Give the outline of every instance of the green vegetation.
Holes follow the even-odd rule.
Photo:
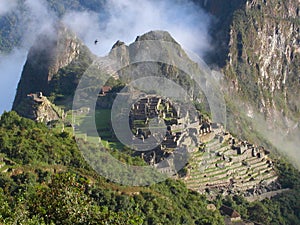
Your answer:
[[[239,196],[229,196],[223,197],[219,196],[217,200],[216,199],[214,203],[217,205],[224,204],[233,208],[239,212],[243,218],[265,224],[266,225],[281,225],[300,224],[300,203],[300,172],[298,171],[290,164],[283,159],[281,159],[276,163],[276,167],[278,171],[279,175],[279,180],[283,188],[290,188],[290,190],[284,192],[270,199],[266,199],[260,202],[259,201],[251,202],[246,201],[243,197]]]
[[[209,202],[205,197],[187,189],[181,181],[170,180],[147,187],[138,187],[122,186],[111,182],[97,174],[84,159],[72,135],[73,126],[63,131],[63,126],[59,121],[51,131],[43,124],[22,118],[13,112],[2,114],[0,121],[0,224],[195,224],[225,224],[218,210],[210,211],[206,207]],[[237,79],[242,97],[253,105],[261,98],[268,100],[273,98],[278,108],[283,109],[286,114],[290,109],[294,115],[298,115],[300,106],[297,98],[291,95],[288,104],[284,100],[282,92],[271,94],[269,89],[257,85],[260,66],[259,56],[253,53],[261,46],[254,42],[258,29],[265,23],[265,14],[256,9],[250,11],[238,10],[244,3],[232,3],[229,7],[226,1],[220,5],[226,4],[222,13],[221,21],[228,25],[232,23],[233,39],[231,47],[232,63],[225,72],[230,81]],[[237,210],[243,218],[266,224],[300,224],[300,173],[288,163],[281,160],[276,163],[282,187],[291,189],[269,200],[249,203],[240,196],[219,197],[212,202],[219,208],[223,203]],[[132,151],[119,143],[111,131],[110,118],[110,107],[116,93],[124,87],[121,81],[111,79],[106,83],[114,89],[97,103],[96,121],[104,151],[108,151],[116,159],[130,165],[146,165],[140,158],[131,157]],[[52,102],[64,107],[66,111],[72,108],[72,96],[81,76],[91,64],[92,58],[87,49],[83,48],[79,58],[60,70],[53,78],[50,84]],[[0,18],[0,51],[7,52],[20,44],[22,33],[18,29],[27,10],[21,17],[13,12]],[[265,146],[269,144],[264,139],[252,130],[251,124],[246,115],[241,115],[238,108],[232,103],[235,99],[227,99],[229,120],[234,121],[228,128],[251,142],[263,142]],[[61,17],[68,9],[83,10],[101,10],[104,0],[48,0],[49,6]],[[205,98],[197,90],[195,82],[174,66],[159,64],[159,71],[181,86],[191,94],[205,102]],[[229,43],[228,26],[224,26],[227,35],[220,35],[219,31],[214,34],[222,45],[221,51],[216,51],[215,59],[221,67],[228,54],[225,43]],[[287,85],[290,93],[298,93],[298,76],[288,76]],[[273,19],[278,23],[283,21],[299,24],[297,19],[286,19],[270,15],[267,19]],[[76,122],[89,123],[86,116],[79,115]],[[295,75],[299,66],[292,62],[289,69]],[[195,105],[201,112],[208,108],[204,103]],[[119,179],[126,179],[126,171],[121,171]],[[114,165],[109,165],[106,172],[115,169]],[[201,158],[203,153],[199,152],[195,156]],[[98,88],[91,85],[90,92]],[[97,163],[107,160],[103,156]],[[91,154],[85,157],[98,158]],[[82,138],[86,137],[86,133],[81,133]],[[298,62],[296,54],[293,62]],[[204,115],[209,117],[208,109]],[[224,169],[218,174],[225,174]],[[188,173],[183,168],[182,173]],[[195,161],[190,165],[197,165]],[[220,29],[220,23],[216,30]],[[23,29],[27,28],[25,23]],[[67,118],[71,117],[69,112]]]
[[[85,46],[81,46],[79,57],[71,62],[69,65],[60,69],[57,74],[55,74],[50,83],[49,88],[51,91],[49,99],[57,105],[63,105],[67,109],[71,109],[72,105],[71,104],[72,101],[70,96],[74,96],[74,93],[80,79],[92,62],[92,56],[89,50]]]
[[[227,196],[221,200],[216,201],[217,205],[218,204],[222,203],[233,208],[239,212],[243,218],[265,224],[266,225],[284,225],[299,224],[300,220],[299,209],[299,203],[300,199],[299,188],[297,190],[293,190],[285,192],[276,196],[271,199],[266,199],[260,202],[259,201],[251,202],[251,203],[247,201],[243,198],[239,196]]]
[[[293,3],[289,4],[285,1],[274,1],[269,4],[265,4],[264,1],[258,1],[252,7],[239,9],[234,11],[230,27],[230,44],[229,48],[230,58],[230,63],[228,62],[224,72],[229,81],[229,85],[239,89],[239,96],[254,107],[260,109],[262,102],[265,102],[265,111],[275,109],[282,112],[287,116],[296,121],[299,120],[299,100],[293,97],[299,95],[298,68],[298,59],[299,55],[289,48],[289,43],[293,42],[296,37],[290,32],[290,27],[295,27],[296,32],[299,21],[296,15],[292,15],[288,13],[290,9],[294,7]],[[281,47],[282,50],[274,51],[275,56],[268,62],[269,65],[266,69],[265,65],[272,49],[272,43],[276,43],[276,38],[284,40]],[[280,51],[291,51],[292,57],[288,56],[280,55]],[[287,69],[289,75],[283,83],[282,80]],[[278,70],[279,76],[275,76]],[[278,82],[277,86],[273,84]]]
[[[68,133],[49,130],[45,125],[20,117],[14,112],[2,114],[0,122],[0,157],[8,170],[0,172],[0,223],[5,224],[138,224],[223,224],[222,217],[218,211],[213,212],[206,209],[207,203],[206,199],[197,193],[188,190],[182,182],[170,180],[147,187],[137,187],[121,186],[110,182],[97,174],[86,164],[79,151],[73,138]]]
[[[93,171],[82,157],[73,138],[69,133],[50,130],[43,124],[19,117],[14,111],[2,114],[0,122],[0,223],[5,224],[151,224],[224,224],[219,211],[209,211],[206,207],[209,202],[206,198],[193,191],[188,190],[182,182],[168,179],[164,182],[147,187],[138,187],[122,186],[110,182]],[[280,180],[284,188],[292,189],[269,200],[250,203],[238,196],[228,197],[218,197],[213,203],[219,207],[222,203],[230,206],[240,212],[243,218],[267,224],[299,224],[300,220],[299,210],[300,194],[300,173],[285,161],[279,161],[277,167],[280,174]],[[112,150],[112,155],[118,158],[119,151]],[[130,164],[131,157],[127,155],[124,162]]]
[[[8,157],[17,163],[22,164],[29,164],[33,165],[43,163],[47,164],[76,165],[80,167],[84,167],[84,161],[77,149],[76,144],[67,132],[58,133],[54,133],[48,129],[45,125],[20,117],[14,112],[5,113],[1,116],[0,127],[0,143],[1,153],[4,153]]]

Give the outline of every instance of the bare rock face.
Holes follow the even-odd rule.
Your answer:
[[[22,116],[26,117],[39,122],[50,123],[48,122],[59,120],[63,118],[63,111],[50,102],[47,98],[47,97],[43,96],[41,92],[37,93],[32,93],[27,95],[27,96],[18,107],[18,113]]]
[[[176,82],[184,88],[193,96],[195,95],[200,96],[200,91],[193,93],[196,85],[191,80],[187,73],[177,67],[183,67],[183,65],[178,65],[179,61],[184,63],[187,68],[192,71],[196,71],[198,68],[197,64],[191,60],[174,38],[167,31],[159,30],[153,30],[137,37],[135,41],[128,45],[121,41],[117,41],[113,46],[108,56],[111,60],[116,60],[122,69],[118,70],[118,76],[122,82],[129,83],[133,80],[148,76],[155,76],[166,77]],[[149,57],[157,58],[157,61],[148,61]],[[166,59],[171,63],[163,63],[164,59]]]
[[[133,60],[138,57],[141,57],[141,52],[145,50],[146,49],[151,48],[151,51],[155,51],[154,47],[160,47],[160,49],[164,49],[165,48],[164,43],[174,43],[174,46],[177,46],[179,53],[180,51],[183,56],[183,51],[180,46],[167,31],[157,30],[153,31],[150,31],[142,35],[137,37],[134,43],[130,45],[130,48],[123,42],[119,40],[114,44],[109,54],[109,57],[120,60],[120,61],[122,65],[127,65]],[[157,44],[153,45],[152,46],[151,41],[160,41],[162,42],[160,46]],[[171,55],[167,56],[165,57],[171,57],[169,56]]]
[[[54,56],[53,60],[54,62],[49,68],[48,81],[50,81],[53,77],[53,75],[57,73],[59,69],[69,64],[80,55],[80,48],[81,42],[72,34],[64,27],[62,27],[58,29],[57,39],[56,42],[56,46],[54,46]]]
[[[291,0],[268,1],[266,0],[236,0],[232,1],[212,0],[201,0],[196,4],[199,4],[206,10],[213,14],[217,19],[211,29],[211,34],[216,51],[212,52],[207,57],[206,61],[212,64],[217,64],[224,72],[231,88],[236,91],[235,94],[242,95],[245,99],[250,100],[251,105],[256,109],[264,113],[266,117],[272,120],[276,120],[276,111],[291,118],[299,119],[300,113],[300,91],[299,63],[300,51],[299,35],[300,27],[299,20],[300,12],[299,1]]]
[[[260,111],[265,113],[268,118],[272,119],[276,119],[276,115],[275,111],[279,111],[286,115],[293,117],[299,115],[300,103],[299,99],[300,93],[299,61],[300,53],[299,32],[300,28],[299,19],[299,4],[292,0],[272,2],[261,0],[248,0],[243,11],[236,13],[236,19],[233,23],[230,32],[229,52],[226,73],[233,78],[235,87],[239,91],[249,96],[250,100],[255,100]]]
[[[177,43],[173,38],[167,31],[156,30],[145,33],[141,36],[138,36],[135,41],[137,42],[138,41],[155,40],[159,40],[169,42]]]
[[[27,94],[31,93],[42,92],[46,95],[48,95],[50,91],[49,84],[55,74],[62,68],[68,65],[75,59],[79,56],[81,49],[82,43],[77,39],[75,35],[62,25],[58,24],[54,29],[53,32],[45,33],[38,37],[34,46],[30,50],[28,54],[27,60],[24,66],[20,81],[18,85],[17,92],[13,105],[13,109],[16,110],[19,104],[26,98]]]

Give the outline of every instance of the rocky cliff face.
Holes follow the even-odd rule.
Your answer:
[[[74,34],[73,34],[61,24],[58,24],[51,33],[42,34],[37,40],[34,45],[30,50],[28,54],[27,60],[24,66],[20,81],[18,85],[17,92],[13,105],[13,109],[16,110],[18,106],[26,97],[29,93],[43,92],[46,96],[52,92],[50,84],[55,74],[57,74],[60,69],[65,67],[78,58],[83,48],[82,42],[78,40]]]
[[[194,0],[195,4],[199,4],[203,8],[211,14],[212,14],[214,18],[212,21],[213,25],[210,28],[210,34],[213,40],[213,45],[215,48],[215,50],[211,52],[206,56],[205,61],[210,64],[216,65],[221,68],[225,66],[229,51],[228,45],[230,38],[230,27],[232,23],[233,19],[234,12],[245,7],[246,0],[197,0],[199,1]]]
[[[300,105],[299,95],[300,85],[299,69],[300,39],[299,32],[300,28],[299,15],[299,1],[292,0],[282,1],[253,0],[241,1],[223,1],[214,0],[210,1],[199,1],[204,8],[216,16],[216,23],[211,32],[218,50],[210,54],[206,59],[211,63],[216,64],[222,68],[231,90],[235,90],[235,94],[242,96],[243,100],[249,102],[249,105],[263,113],[268,120],[273,121],[283,118],[298,120],[300,115],[299,109]]]
[[[225,71],[227,76],[233,80],[233,84],[237,90],[246,96],[250,96],[250,100],[256,100],[257,106],[259,110],[265,112],[267,117],[275,118],[275,111],[281,111],[284,115],[299,116],[299,110],[300,104],[299,99],[300,79],[299,75],[300,39],[299,33],[300,27],[299,16],[299,4],[292,0],[273,2],[275,1],[253,0],[246,2],[245,9],[235,13],[233,23],[231,27],[230,34],[228,61]]]
[[[203,93],[200,93],[200,90],[196,83],[190,78],[191,74],[187,74],[187,71],[195,74],[198,69],[197,64],[191,60],[174,38],[166,31],[154,30],[156,31],[150,31],[136,38],[135,42],[128,46],[119,41],[114,45],[109,55],[109,57],[120,61],[120,64],[124,66],[120,71],[118,71],[120,79],[125,83],[129,83],[130,81],[142,78],[142,77],[153,76],[165,77],[175,82],[188,92],[191,97],[203,100]],[[157,61],[148,60],[149,55],[150,56],[157,59]],[[186,71],[182,71],[184,67]]]

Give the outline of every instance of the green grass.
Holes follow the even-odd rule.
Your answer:
[[[102,109],[100,110],[96,110],[95,115],[95,119],[97,128],[110,128],[111,118],[111,110],[107,109]]]
[[[96,111],[94,120],[91,115],[87,114],[74,114],[74,119],[72,116],[72,111],[69,111],[66,116],[66,121],[70,122],[76,126],[80,125],[80,130],[75,131],[77,137],[81,138],[85,140],[86,139],[93,142],[99,143],[99,136],[101,139],[101,145],[107,148],[123,149],[124,145],[117,140],[119,139],[114,138],[114,135],[112,131],[111,124],[111,110],[107,109],[101,109]],[[92,129],[96,124],[97,134],[91,134]]]

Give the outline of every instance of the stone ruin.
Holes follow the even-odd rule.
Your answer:
[[[246,141],[236,139],[225,131],[222,124],[213,123],[203,116],[199,114],[196,118],[192,118],[187,111],[177,107],[175,111],[174,103],[155,95],[144,96],[132,106],[130,114],[130,127],[134,132],[133,138],[137,138],[144,139],[151,135],[155,137],[147,126],[150,120],[157,119],[166,124],[165,134],[161,143],[154,149],[142,153],[138,152],[136,154],[143,158],[147,163],[158,169],[161,173],[165,173],[171,176],[179,176],[176,170],[176,159],[179,148],[181,154],[190,156],[186,165],[187,173],[182,178],[190,189],[203,193],[208,193],[213,195],[222,194],[243,194],[245,197],[273,191],[281,187],[277,181],[278,177],[273,167],[273,163],[269,156],[270,152],[261,146],[257,146]]]
[[[151,132],[148,126],[150,120],[156,120],[157,124],[162,126],[166,126],[166,130],[161,142],[155,149],[141,153],[135,153],[144,159],[148,164],[153,166],[163,173],[167,171],[168,175],[172,172],[175,176],[174,166],[172,160],[175,156],[173,154],[178,154],[178,149],[181,148],[183,149],[180,154],[188,154],[197,150],[201,143],[199,136],[204,136],[212,131],[211,124],[206,120],[201,121],[202,116],[193,116],[196,118],[191,118],[191,114],[187,108],[183,110],[175,103],[170,102],[168,99],[164,99],[156,95],[147,95],[139,99],[136,103],[132,105],[129,117],[129,121],[130,127],[133,132],[133,138],[139,138],[143,141],[151,135],[159,141],[159,137],[156,138],[157,133],[151,133]],[[164,167],[160,164],[165,160],[169,163],[162,163],[166,166]],[[153,126],[151,130],[155,130]]]
[[[267,192],[273,192],[280,188],[280,185],[277,180],[278,177],[274,169],[272,160],[269,157],[270,152],[263,147],[254,145],[242,140],[238,140],[222,129],[215,129],[211,131],[216,134],[212,139],[202,144],[198,151],[193,153],[192,160],[189,162],[187,175],[184,179],[188,187],[201,193],[208,193],[211,195],[224,194],[240,194],[246,197],[264,193]],[[212,127],[216,127],[215,123]]]
[[[53,121],[57,121],[63,118],[64,116],[63,110],[60,109],[53,104],[48,100],[46,96],[45,95],[44,97],[42,92],[38,92],[36,93],[32,93],[28,94],[26,98],[20,103],[16,109],[15,109],[17,113],[24,117],[40,122],[42,122],[48,124],[52,122]]]

